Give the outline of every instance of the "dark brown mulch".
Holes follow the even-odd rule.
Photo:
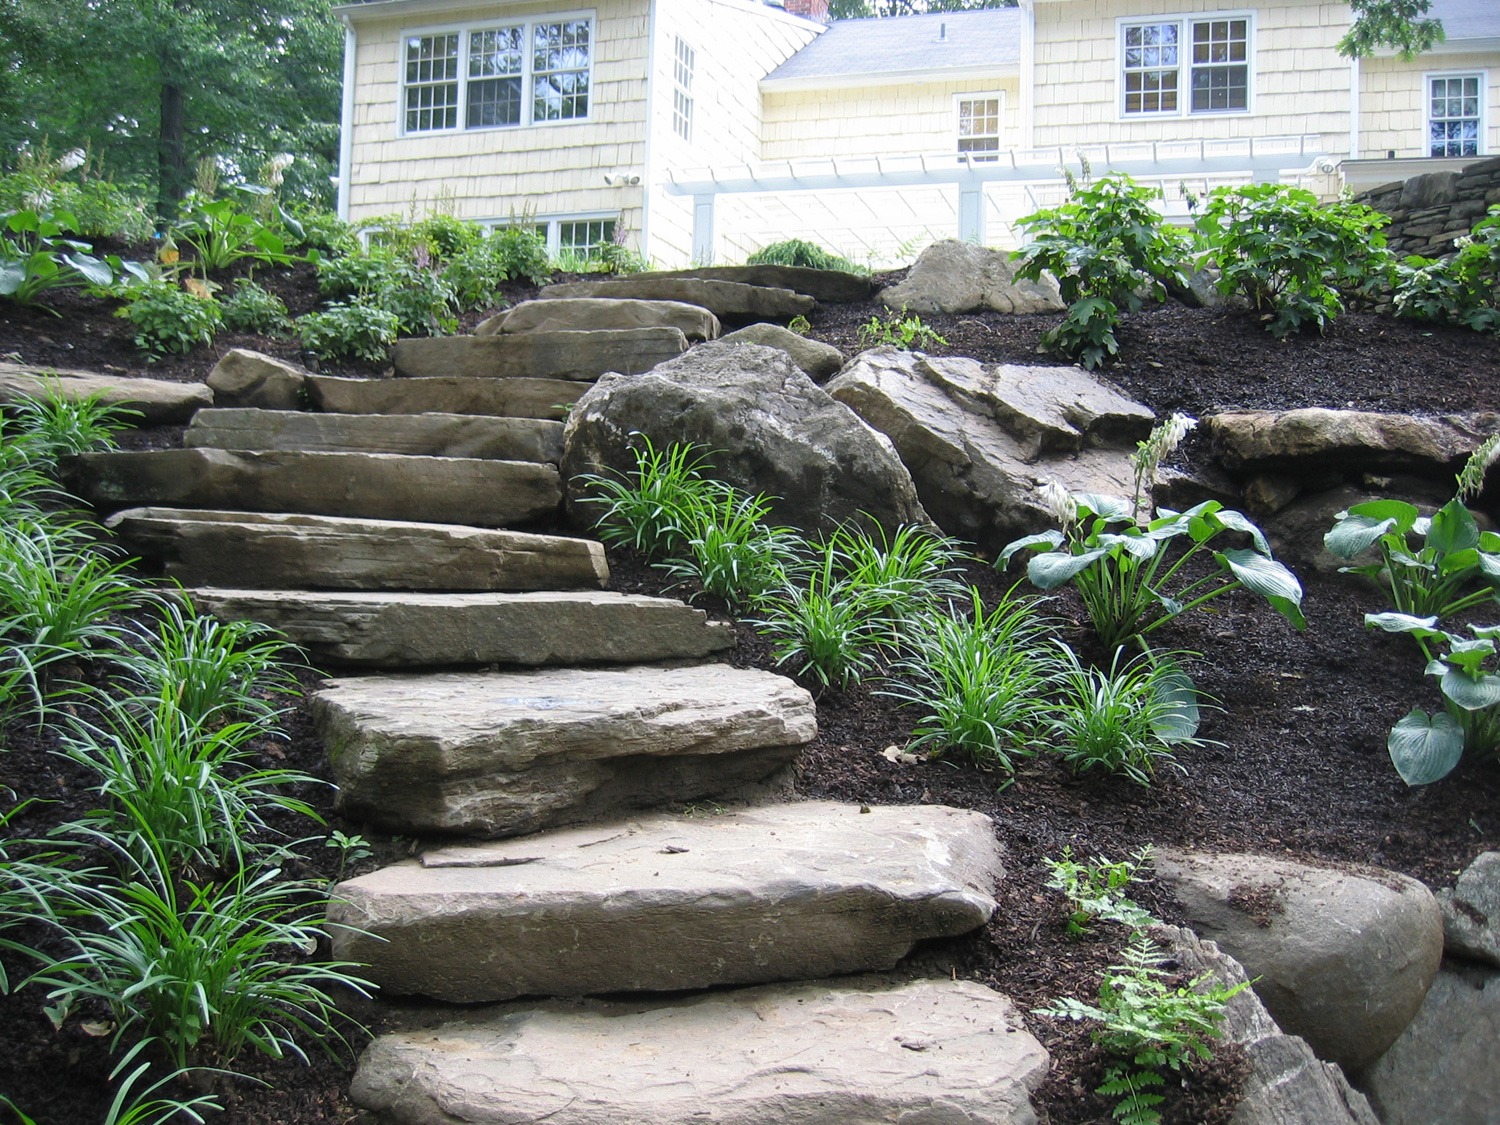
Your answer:
[[[1149,789],[1104,776],[1073,777],[1051,760],[1024,759],[1013,778],[957,761],[892,762],[881,751],[905,743],[915,718],[869,686],[820,695],[820,734],[800,760],[798,792],[866,803],[936,802],[984,811],[995,818],[1009,858],[996,919],[977,935],[928,944],[911,955],[903,970],[981,980],[1011,997],[1055,1059],[1038,1108],[1054,1125],[1108,1120],[1108,1104],[1092,1093],[1106,1065],[1082,1027],[1028,1014],[1065,993],[1090,998],[1124,938],[1119,927],[1101,924],[1084,940],[1067,936],[1062,902],[1044,887],[1044,861],[1070,846],[1076,855],[1123,858],[1146,843],[1237,849],[1381,865],[1445,886],[1483,849],[1500,847],[1500,769],[1470,762],[1444,783],[1412,791],[1400,783],[1385,756],[1385,731],[1415,703],[1431,709],[1437,702],[1404,638],[1366,633],[1360,615],[1381,607],[1378,594],[1356,582],[1307,578],[1308,631],[1300,634],[1249,596],[1233,596],[1162,631],[1163,646],[1204,654],[1191,662],[1195,679],[1223,710],[1208,713],[1202,734],[1218,743],[1180,755],[1181,772],[1164,769]],[[1276,342],[1251,315],[1166,306],[1127,317],[1121,329],[1122,356],[1108,377],[1159,411],[1312,405],[1421,412],[1500,408],[1500,352],[1490,338],[1359,314],[1342,317],[1326,335]],[[54,1034],[32,989],[0,1000],[0,1088],[45,1125],[101,1119],[105,1051],[74,1022]],[[295,343],[225,338],[200,354],[147,366],[136,354],[125,323],[65,295],[62,318],[0,306],[0,355],[16,352],[29,362],[199,380],[228,346],[246,346],[299,359]],[[350,1067],[313,1054],[313,1065],[252,1064],[267,1087],[244,1086],[222,1120],[247,1125],[344,1123],[355,1117],[345,1094]],[[12,830],[18,836],[88,808],[85,780],[52,753],[52,738],[12,726],[0,764],[0,783],[52,803],[27,810]],[[980,315],[923,318],[949,342],[931,351],[993,361],[1052,363],[1037,351],[1040,336],[1057,318]],[[1243,1059],[1223,1048],[1216,1059],[1172,1092],[1167,1120],[1186,1123],[1225,1120]],[[327,761],[303,710],[296,712],[288,742],[265,742],[268,759],[327,776]],[[865,305],[820,307],[812,317],[813,335],[855,352],[859,326],[884,310]],[[618,554],[612,559],[616,588],[660,590],[658,574]],[[1062,639],[1086,645],[1078,603],[1066,592],[1051,604]],[[735,663],[765,668],[775,659],[766,641],[741,625]],[[1179,919],[1170,894],[1146,881],[1136,896],[1166,921]],[[312,297],[311,279],[303,269],[285,287],[262,275],[295,309]],[[970,576],[991,600],[1012,580],[976,564]],[[314,846],[301,874],[335,875],[335,854]],[[168,428],[133,438],[141,446],[171,445],[178,435]],[[378,841],[376,862],[400,853],[399,841]],[[1183,451],[1190,460],[1207,452],[1194,440]],[[1246,910],[1274,910],[1274,904],[1246,902]],[[329,793],[314,798],[332,818]]]

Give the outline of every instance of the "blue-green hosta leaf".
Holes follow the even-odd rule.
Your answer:
[[[1134,514],[1131,504],[1127,499],[1107,495],[1080,492],[1073,494],[1073,499],[1077,506],[1081,517],[1094,514],[1108,522],[1117,522],[1132,519]]]
[[[1170,744],[1193,738],[1197,733],[1200,722],[1200,711],[1196,689],[1188,675],[1179,668],[1160,675],[1157,681],[1157,698],[1162,710],[1153,717],[1152,730],[1162,741]]]
[[[1481,551],[1492,554],[1500,554],[1500,534],[1486,530],[1480,533],[1478,546]]]
[[[7,296],[14,294],[25,281],[26,273],[23,261],[7,261],[0,264],[0,295]]]
[[[1477,548],[1469,547],[1450,552],[1437,554],[1437,565],[1438,573],[1446,577],[1478,568],[1480,556]]]
[[[1500,555],[1495,554],[1484,551],[1480,551],[1476,560],[1479,573],[1485,580],[1493,582],[1500,582]]]
[[[1158,541],[1148,536],[1110,533],[1098,536],[1095,542],[1099,548],[1109,549],[1117,546],[1136,559],[1149,559],[1157,553]]]
[[[1351,559],[1370,547],[1388,533],[1398,531],[1398,521],[1392,518],[1379,519],[1355,513],[1351,511],[1340,514],[1333,528],[1324,535],[1324,545],[1333,554],[1344,559]]]
[[[1217,514],[1217,519],[1226,528],[1248,534],[1256,550],[1268,556],[1271,552],[1263,533],[1257,525],[1242,513],[1234,510],[1222,509]]]
[[[1437,511],[1431,519],[1426,535],[1425,545],[1441,555],[1476,547],[1479,540],[1479,533],[1472,515],[1462,503],[1455,499],[1450,501]]]
[[[1445,697],[1466,711],[1478,711],[1500,704],[1500,675],[1484,673],[1477,676],[1456,668],[1449,668],[1440,678],[1439,685]]]
[[[1046,532],[1021,537],[1006,545],[999,556],[999,562],[1002,566],[1007,563],[1014,554],[1024,549],[1044,547],[1050,550],[1061,546],[1064,541],[1063,533],[1055,528]]]
[[[113,281],[113,273],[106,263],[90,255],[80,253],[63,255],[63,260],[87,280],[91,284],[99,286],[107,286]]]
[[[1423,516],[1416,519],[1413,523],[1410,531],[1416,535],[1425,538],[1430,531],[1431,521],[1430,517]]]
[[[1476,637],[1493,639],[1500,638],[1500,625],[1483,626],[1475,625],[1470,626],[1471,631]]]
[[[1422,639],[1439,635],[1437,616],[1421,617],[1391,611],[1375,614],[1365,614],[1364,621],[1367,627],[1375,627],[1391,633],[1411,633]]]
[[[1063,585],[1098,560],[1105,557],[1107,552],[1101,549],[1095,549],[1076,555],[1054,551],[1038,555],[1030,560],[1027,571],[1029,580],[1040,589],[1049,590]]]
[[[1412,504],[1405,501],[1390,499],[1382,499],[1351,505],[1346,514],[1352,516],[1366,517],[1377,522],[1392,518],[1396,523],[1396,530],[1404,534],[1415,529],[1416,525],[1422,518],[1417,508]],[[1342,520],[1345,514],[1341,513],[1337,518]]]
[[[1284,565],[1252,549],[1233,549],[1215,553],[1217,558],[1245,588],[1265,598],[1268,603],[1299,629],[1306,628],[1306,622],[1300,607],[1303,594],[1299,581]]]
[[[1388,751],[1394,766],[1404,782],[1411,786],[1429,784],[1443,778],[1455,768],[1463,755],[1464,737],[1460,725],[1444,711],[1430,717],[1419,709],[1414,709],[1395,724],[1388,737]]]

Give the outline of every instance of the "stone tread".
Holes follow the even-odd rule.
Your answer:
[[[631,277],[554,284],[544,287],[540,294],[542,299],[599,297],[681,301],[708,309],[724,322],[739,323],[761,320],[782,320],[812,312],[817,303],[814,298],[788,289],[747,284],[732,281],[636,275]]]
[[[786,766],[817,731],[812,696],[789,680],[770,673],[709,664],[679,668],[567,669],[528,672],[386,676],[340,679],[326,684],[310,697],[314,721],[328,750],[344,814],[393,834],[511,835],[640,808],[726,797]]]
[[[610,1002],[564,1001],[483,1010],[438,1027],[381,1035],[364,1054],[350,1092],[353,1102],[395,1125],[460,1121],[474,1125],[545,1121],[550,1125],[714,1122],[719,1125],[905,1122],[924,1125],[1028,1125],[1036,1120],[1028,1097],[1046,1077],[1049,1058],[1007,998],[974,982],[931,980],[894,984],[867,977],[839,981],[772,985],[675,1000]]]
[[[418,994],[455,1002],[498,1000],[527,995],[576,995],[802,979],[891,967],[921,938],[963,934],[985,923],[994,909],[993,889],[1003,874],[993,823],[981,814],[938,806],[865,807],[808,801],[698,817],[665,814],[489,844],[445,847],[338,885],[329,911],[336,957],[368,964],[367,977],[391,995]]]
[[[213,405],[213,394],[205,384],[197,382],[186,383],[130,376],[118,377],[71,369],[40,368],[0,360],[0,404],[14,403],[55,394],[67,402],[96,397],[104,404],[123,407],[137,412],[139,418],[130,420],[138,426],[187,422],[197,410]]]
[[[676,328],[640,328],[636,329],[518,333],[487,336],[456,336],[401,339],[392,350],[392,364],[400,377],[442,377],[571,379],[589,383],[610,370],[634,375],[688,350],[687,337]]]
[[[447,593],[315,592],[198,588],[191,592],[197,606],[226,620],[249,619],[277,628],[315,657],[346,665],[405,669],[494,665],[636,664],[672,660],[699,660],[734,645],[734,631],[728,624],[707,621],[707,614],[674,599],[611,592]]]
[[[105,520],[130,552],[163,562],[166,576],[187,585],[227,585],[263,589],[416,590],[447,591],[517,591],[603,588],[609,581],[603,546],[592,540],[445,524],[357,519],[301,514],[276,514],[149,507],[123,510]]]
[[[410,377],[395,379],[309,375],[306,382],[311,403],[324,412],[357,414],[419,414],[428,412],[564,420],[571,405],[589,389],[589,383],[574,380],[526,378],[480,379],[455,376]]]

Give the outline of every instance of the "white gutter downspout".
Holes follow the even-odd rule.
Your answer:
[[[347,222],[349,218],[353,139],[352,134],[354,113],[357,36],[352,22],[345,16],[343,22],[345,27],[339,152],[338,161],[337,215],[340,220]]]
[[[1349,160],[1361,159],[1361,70],[1359,57],[1355,57],[1350,60],[1350,95]]]
[[[649,263],[651,259],[650,238],[652,199],[655,186],[653,171],[653,142],[656,112],[654,94],[656,83],[656,70],[655,66],[657,29],[658,0],[650,0],[648,8],[648,48],[646,60],[647,69],[643,128],[645,133],[642,178],[642,212],[639,249],[642,257]]]
[[[1020,148],[1027,149],[1035,147],[1035,19],[1034,0],[1020,0],[1023,23],[1020,47],[1019,78]]]

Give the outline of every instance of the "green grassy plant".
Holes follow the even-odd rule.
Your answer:
[[[762,495],[749,496],[728,485],[715,482],[706,504],[698,512],[699,522],[688,539],[686,556],[659,564],[666,573],[680,581],[698,585],[703,593],[722,598],[733,612],[755,606],[774,591],[786,587],[789,575],[795,572],[807,544],[793,529],[768,524],[772,500]]]
[[[116,449],[115,435],[128,428],[141,416],[139,411],[124,406],[107,404],[99,393],[74,399],[65,397],[57,386],[48,386],[42,397],[24,399],[8,406],[16,425],[26,437],[25,459],[33,465],[52,471],[59,457],[93,451]]]
[[[777,667],[792,666],[794,676],[809,676],[823,686],[842,689],[860,681],[877,667],[880,651],[894,646],[898,638],[898,620],[891,595],[875,587],[863,585],[839,573],[837,552],[825,547],[820,560],[803,574],[791,575],[785,585],[763,598],[762,617],[755,622],[758,631],[772,638]]]
[[[904,525],[891,535],[877,524],[871,533],[845,524],[830,536],[825,547],[840,578],[856,589],[873,592],[888,605],[897,618],[949,600],[965,600],[969,591],[959,576],[958,565],[964,554],[956,541],[915,525]]]
[[[868,273],[841,256],[831,253],[815,243],[800,239],[787,239],[767,245],[749,256],[746,264],[755,265],[765,264],[859,273]]]
[[[582,502],[597,508],[597,533],[608,546],[628,546],[651,560],[685,553],[716,488],[704,474],[708,466],[707,458],[690,443],[675,443],[659,451],[647,435],[635,433],[630,436],[636,467],[630,476],[587,474],[581,477],[588,491]]]

